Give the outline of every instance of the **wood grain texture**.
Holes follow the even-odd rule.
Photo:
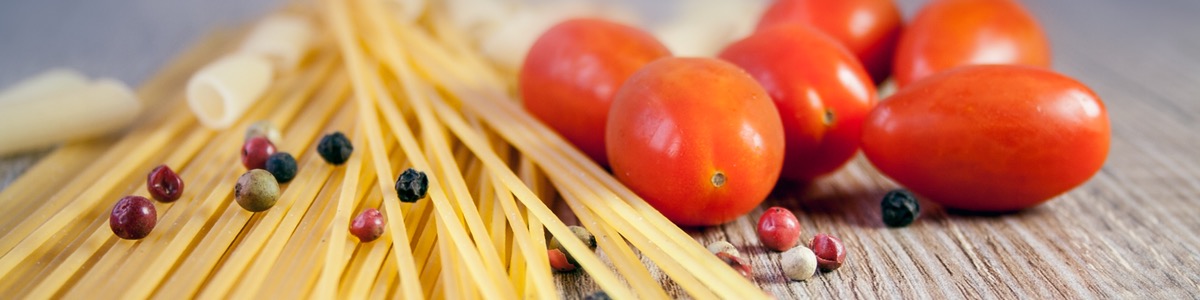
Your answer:
[[[1200,30],[1200,1],[1159,1],[1149,4],[1118,0],[1101,0],[1082,3],[1067,1],[1024,1],[1050,35],[1055,56],[1054,68],[1089,85],[1103,98],[1113,125],[1113,142],[1109,160],[1099,174],[1086,184],[1042,206],[1014,214],[987,216],[948,213],[931,202],[922,202],[922,217],[907,228],[886,228],[881,221],[878,199],[897,185],[878,173],[861,156],[845,169],[806,188],[786,187],[776,190],[762,207],[784,206],[796,212],[804,229],[804,239],[823,232],[842,238],[848,250],[847,264],[835,272],[823,273],[806,282],[787,281],[780,271],[779,254],[760,247],[753,229],[761,209],[726,225],[691,230],[692,236],[703,243],[724,240],[734,243],[751,262],[755,272],[755,283],[780,299],[823,298],[886,298],[893,299],[994,298],[1193,298],[1200,294],[1200,154]],[[6,174],[0,188],[18,180],[14,174],[57,174],[84,163],[84,158],[97,156],[104,150],[81,147],[68,148],[79,153],[74,160],[53,159],[59,152],[49,153],[46,160],[62,163],[30,166],[46,153],[0,159],[0,174]],[[557,275],[559,293],[569,299],[580,298],[598,289],[584,273]],[[642,260],[673,297],[687,296],[646,258]],[[900,1],[907,15],[911,16],[923,1]],[[30,190],[19,194],[34,200],[52,191]],[[8,199],[0,202],[0,209],[28,205]]]

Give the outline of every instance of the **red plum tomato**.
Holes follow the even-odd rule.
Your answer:
[[[949,208],[981,212],[1008,212],[1035,206],[1082,184],[1099,171],[1108,154],[1110,142],[1110,126],[1106,108],[1095,93],[1076,80],[1039,67],[1004,65],[980,65],[959,67],[913,83],[882,102],[865,120],[863,134],[863,150],[870,162],[881,172],[917,194]]]

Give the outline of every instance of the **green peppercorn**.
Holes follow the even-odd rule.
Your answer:
[[[569,228],[572,232],[576,238],[577,238],[591,249],[593,250],[596,248],[597,244],[595,237],[585,228],[580,226],[569,226]],[[550,249],[561,249],[565,252],[566,251],[562,246],[557,237],[552,237],[548,245]]]
[[[266,120],[258,121],[250,125],[246,130],[244,140],[248,141],[252,138],[261,136],[267,138],[272,144],[278,144],[283,140],[279,130],[273,124]]]
[[[253,169],[240,176],[234,190],[236,202],[245,209],[252,212],[259,212],[267,210],[274,206],[278,199],[280,193],[279,186],[274,176],[270,173],[261,169]]]
[[[267,171],[271,173],[279,183],[288,183],[296,176],[297,170],[297,163],[293,156],[285,152],[277,152],[268,157],[265,167]]]
[[[322,158],[328,162],[335,165],[340,165],[346,162],[353,151],[353,146],[347,137],[342,132],[334,132],[323,137],[318,144],[317,151]]]
[[[416,170],[412,168],[408,168],[399,175],[395,184],[395,189],[398,195],[399,199],[403,202],[411,203],[416,201],[425,197],[428,189],[428,181],[425,173]]]
[[[919,204],[915,197],[909,192],[903,189],[897,189],[886,194],[881,202],[881,206],[883,221],[887,226],[894,227],[903,227],[909,225],[919,216],[920,208]]]

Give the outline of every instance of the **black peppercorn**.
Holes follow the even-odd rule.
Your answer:
[[[403,202],[411,203],[416,201],[425,197],[428,187],[428,181],[425,173],[409,168],[401,173],[395,184],[395,188],[399,198]]]
[[[881,203],[882,215],[884,223],[888,226],[893,227],[901,227],[909,225],[918,217],[920,210],[919,204],[914,196],[906,190],[902,189],[898,189],[889,192],[884,197]]]
[[[335,165],[340,165],[347,161],[353,150],[353,146],[347,137],[342,132],[334,132],[334,133],[326,135],[321,139],[317,147],[317,151],[322,158],[328,162]]]
[[[295,176],[297,172],[297,163],[293,156],[285,152],[278,152],[268,157],[266,164],[266,170],[272,174],[276,179],[278,183],[286,183],[291,181]]]

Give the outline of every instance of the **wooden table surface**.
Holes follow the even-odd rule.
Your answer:
[[[846,169],[804,190],[780,189],[764,205],[790,207],[800,218],[806,239],[819,232],[840,236],[849,250],[846,266],[834,272],[824,273],[806,282],[787,282],[779,271],[779,255],[759,247],[753,229],[761,209],[724,226],[694,230],[694,237],[705,243],[724,239],[738,246],[754,265],[756,283],[780,299],[811,298],[1191,298],[1200,295],[1200,145],[1200,21],[1200,2],[1187,0],[1140,2],[1117,0],[1090,1],[1025,1],[1050,35],[1054,51],[1054,68],[1091,86],[1104,100],[1112,121],[1113,139],[1109,158],[1101,172],[1084,185],[1044,205],[1015,214],[983,216],[948,213],[932,203],[922,202],[922,218],[907,228],[886,228],[880,220],[879,199],[896,185],[879,174],[861,158]],[[0,158],[0,187],[5,186],[41,156],[36,153]],[[585,275],[560,275],[560,288],[569,299],[597,289]],[[908,17],[925,1],[900,1]],[[663,283],[675,296],[683,293],[667,280]]]

